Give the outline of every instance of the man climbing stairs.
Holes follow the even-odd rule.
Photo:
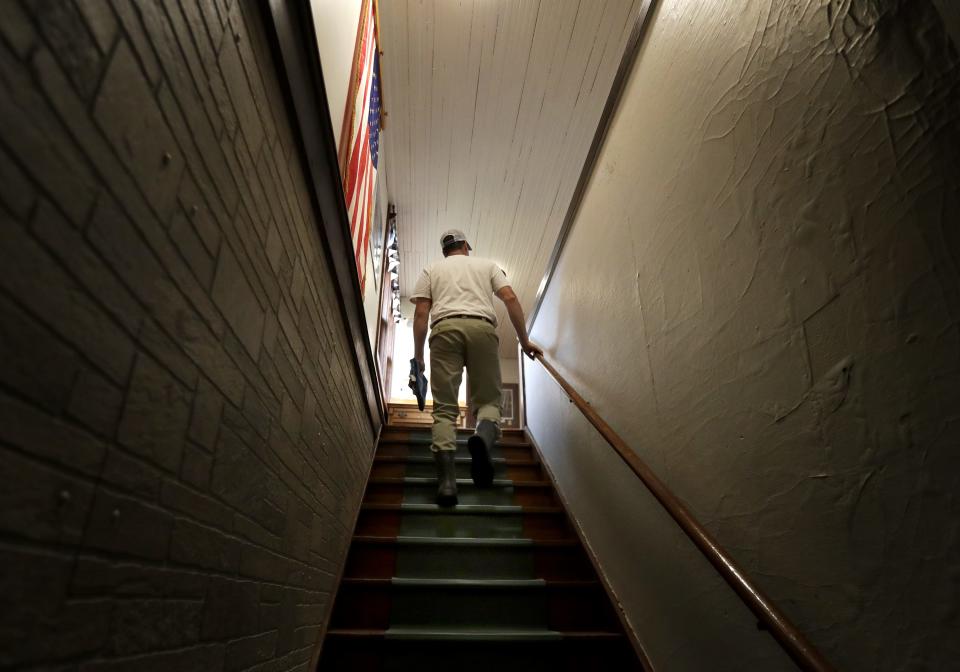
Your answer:
[[[458,435],[456,460],[460,504],[446,509],[435,504],[437,484],[429,431],[386,426],[381,437],[319,665],[319,670],[516,670],[642,670],[610,602],[526,436],[520,431],[506,431],[492,453],[496,476],[492,488],[479,489],[472,483],[466,431]]]

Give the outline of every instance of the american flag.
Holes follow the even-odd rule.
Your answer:
[[[360,25],[357,76],[348,150],[344,184],[352,238],[361,288],[364,289],[375,193],[381,121],[379,54],[374,16],[375,8],[373,2],[364,2]]]

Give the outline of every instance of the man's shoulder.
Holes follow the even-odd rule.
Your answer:
[[[506,272],[497,262],[490,259],[479,258],[477,259],[483,262],[483,268],[492,275],[499,273],[506,277]]]
[[[469,267],[490,270],[503,271],[498,263],[490,259],[474,256],[452,255],[432,263],[424,267],[423,272],[428,276],[447,269],[451,272],[457,273],[456,269],[462,269]]]
[[[480,267],[489,268],[495,268],[500,269],[499,264],[492,260],[482,257],[469,256],[471,257],[467,257],[473,265]]]
[[[479,265],[493,263],[485,259],[477,257],[461,255],[451,255],[427,265],[424,269],[427,272],[445,268],[462,268],[467,265]]]

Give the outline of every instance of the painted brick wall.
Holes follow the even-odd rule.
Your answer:
[[[320,635],[367,472],[373,440],[310,201],[256,4],[236,0],[8,0],[0,3],[0,318],[0,668],[95,671],[303,670]]]

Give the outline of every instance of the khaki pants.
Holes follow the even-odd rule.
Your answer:
[[[501,377],[499,359],[499,339],[493,326],[484,320],[451,318],[442,321],[432,331],[429,339],[433,408],[432,451],[456,450],[456,424],[459,414],[458,393],[465,365],[467,370],[470,390],[468,403],[477,420],[491,420],[499,425],[501,414]]]

